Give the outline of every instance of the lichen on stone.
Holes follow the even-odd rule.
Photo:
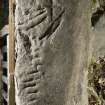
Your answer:
[[[105,57],[99,57],[99,58],[98,60],[92,59],[90,65],[89,64],[88,75],[88,97],[89,105],[105,105]]]
[[[99,0],[91,0],[92,8],[93,11],[97,11],[96,10],[100,5],[99,4]]]

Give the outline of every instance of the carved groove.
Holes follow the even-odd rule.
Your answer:
[[[43,10],[39,10],[35,12],[37,13],[33,12],[34,14],[31,13],[32,16],[30,18],[30,16],[23,21],[18,24],[19,25],[21,25],[28,22],[29,21],[38,16],[47,11],[44,9]]]
[[[25,50],[25,51],[27,55],[24,54],[24,57],[23,54],[22,52],[21,54],[24,58],[25,56],[29,55],[24,62],[25,62],[29,63],[26,65],[25,63],[25,66],[31,66],[30,69],[28,67],[26,68],[21,69],[21,70],[19,74],[18,67],[17,67],[15,71],[18,72],[15,76],[16,76],[16,80],[18,87],[18,95],[16,95],[20,98],[21,104],[22,105],[37,105],[36,103],[43,98],[43,94],[41,89],[43,85],[42,79],[43,81],[45,73],[45,70],[42,69],[44,64],[43,59],[44,59],[42,55],[43,55],[43,47],[42,45],[46,43],[47,39],[55,32],[60,25],[62,17],[65,11],[62,7],[61,11],[55,19],[53,19],[53,3],[52,0],[49,1],[49,5],[44,2],[46,4],[43,4],[40,0],[36,2],[38,3],[37,4],[42,6],[38,6],[37,10],[33,10],[31,13],[31,9],[26,9],[24,13],[26,16],[23,17],[25,18],[23,21],[19,22],[16,28],[17,32],[18,31],[16,36],[17,40],[16,45],[17,43],[21,44],[18,41],[19,38],[23,42],[21,42],[23,49],[19,49],[22,47],[19,48],[17,44],[18,53],[17,51],[17,56],[16,58],[18,59],[20,55],[19,50]],[[36,27],[42,24],[44,20],[45,21],[48,20],[49,22],[42,34],[38,36],[31,36],[30,34],[30,30],[32,30]],[[20,63],[20,68],[21,68],[21,64]],[[47,38],[44,40],[42,39]],[[55,9],[56,7],[56,6],[54,7]],[[24,11],[22,10],[21,10],[22,12]],[[20,60],[22,59],[21,57]],[[42,4],[44,5],[41,5]],[[28,58],[29,57],[31,58]]]
[[[47,28],[47,29],[39,38],[39,40],[41,40],[45,37],[47,36],[48,39],[50,35],[51,37],[52,34],[57,28],[60,24],[60,21],[62,16],[64,12],[64,10],[62,10],[62,11],[58,16],[58,17],[53,20]],[[59,22],[58,23],[55,27],[53,27],[55,22]]]
[[[24,24],[26,25],[22,24],[24,25],[18,25],[18,29],[22,29],[25,30],[23,29],[27,30],[41,23],[46,17],[47,13],[46,12],[41,15],[38,15],[40,16],[34,19],[30,19],[32,20],[28,21],[28,24]]]

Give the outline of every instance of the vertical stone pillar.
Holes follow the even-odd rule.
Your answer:
[[[89,33],[90,21],[88,16],[89,6],[89,0],[16,0],[15,19],[15,55],[16,59],[15,72],[15,79],[16,101],[16,105],[88,105],[87,99],[87,95],[86,86],[87,86],[86,77],[88,60],[89,40]]]
[[[15,42],[14,37],[14,16],[13,11],[14,13],[13,9],[14,11],[14,0],[9,0],[9,34],[7,38],[7,46],[8,50],[7,48],[8,55],[8,59],[7,57],[8,61],[8,105],[15,105],[15,93],[14,78],[14,68],[15,62],[14,59],[15,61],[14,54],[15,56],[14,47],[14,40]]]

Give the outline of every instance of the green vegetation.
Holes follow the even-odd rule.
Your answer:
[[[92,1],[95,5],[97,2],[97,0],[92,0]]]
[[[97,59],[97,61],[92,59],[90,65],[89,64],[88,75],[88,91],[89,101],[89,105],[103,105],[103,102],[105,105],[104,100],[105,102],[105,57],[101,58],[100,57],[98,61]]]
[[[95,12],[96,12],[99,7],[100,7],[99,0],[91,0],[92,7],[92,11]]]

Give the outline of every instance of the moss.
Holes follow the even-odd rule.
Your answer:
[[[91,0],[91,5],[92,13],[93,13],[98,10],[96,9],[100,7],[99,0]]]
[[[104,56],[103,58],[99,58],[99,60],[92,59],[89,66],[88,73],[88,92],[89,100],[88,98],[89,102],[89,105],[103,105],[103,101],[105,101],[105,63]]]
[[[92,0],[92,3],[95,4],[97,3],[97,0]]]

